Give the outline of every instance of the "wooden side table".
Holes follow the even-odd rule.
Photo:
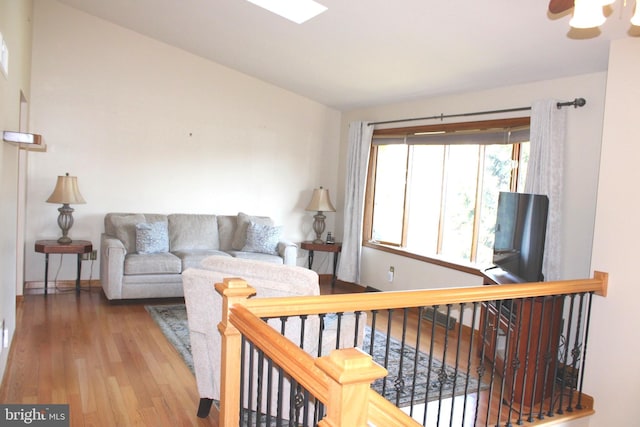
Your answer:
[[[62,244],[57,242],[57,240],[39,240],[35,242],[35,250],[36,252],[45,254],[45,275],[44,279],[45,291],[45,297],[48,293],[48,273],[49,255],[50,253],[63,254],[77,254],[77,267],[76,290],[79,294],[80,288],[82,254],[91,253],[93,249],[91,241],[81,240],[72,240],[72,242],[68,244]]]
[[[311,269],[313,264],[314,251],[318,251],[327,252],[333,253],[333,266],[332,287],[334,287],[336,279],[336,275],[338,259],[342,247],[341,242],[336,242],[332,244],[322,243],[314,243],[311,241],[305,241],[301,243],[301,248],[308,251],[308,268]]]

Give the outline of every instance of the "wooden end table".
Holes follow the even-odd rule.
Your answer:
[[[311,269],[313,264],[314,251],[328,252],[333,253],[333,273],[331,286],[334,287],[336,279],[336,275],[338,259],[342,246],[341,242],[336,242],[332,244],[322,243],[315,243],[311,241],[305,241],[301,243],[301,248],[308,251],[308,268]]]
[[[62,244],[55,240],[39,240],[35,242],[35,250],[36,252],[45,254],[45,277],[44,275],[45,297],[48,293],[48,273],[49,255],[50,253],[61,254],[77,254],[77,267],[76,292],[79,293],[80,289],[81,266],[82,258],[82,254],[91,253],[93,249],[91,241],[81,240],[72,240],[72,242],[68,244]]]

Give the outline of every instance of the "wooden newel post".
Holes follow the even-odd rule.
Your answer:
[[[335,350],[329,355],[316,360],[316,365],[329,376],[329,396],[327,404],[327,416],[317,424],[321,427],[362,427],[367,426],[369,397],[369,392],[372,381],[387,375],[387,370],[373,361],[371,356],[356,348]]]
[[[221,321],[218,326],[221,336],[221,369],[219,425],[224,426],[239,426],[240,396],[241,354],[242,337],[240,333],[229,321],[229,309],[235,304],[243,301],[256,293],[255,289],[249,286],[247,282],[239,278],[225,278],[223,282],[215,285],[216,291],[222,295],[223,303]]]

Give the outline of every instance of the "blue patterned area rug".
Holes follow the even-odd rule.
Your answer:
[[[467,394],[476,393],[487,388],[485,384],[479,387],[479,383],[476,378],[468,377],[464,371],[457,370],[435,358],[429,359],[429,355],[408,345],[402,346],[401,342],[392,338],[387,346],[386,335],[376,330],[374,336],[373,357],[376,362],[383,365],[386,357],[388,376],[373,383],[372,388],[397,406],[403,407],[427,402]],[[192,372],[194,371],[190,344],[186,309],[184,304],[164,305],[144,306],[156,322],[168,340],[176,349]],[[371,338],[370,328],[366,327],[362,349],[369,354]]]
[[[370,352],[371,334],[367,326],[362,348],[367,353],[372,354],[374,361],[383,366],[387,360],[386,367],[389,375],[373,382],[372,388],[391,402],[400,407],[422,404],[432,401],[450,398],[454,396],[477,393],[479,389],[479,382],[475,378],[467,376],[466,372],[446,364],[434,357],[430,358],[428,353],[418,351],[413,347],[402,343],[394,338],[390,339],[388,345],[386,335],[376,330],[374,335],[373,352]],[[479,390],[487,389],[484,383]]]
[[[190,370],[194,373],[194,368],[189,335],[187,315],[185,304],[176,304],[174,305],[162,305],[144,306],[147,311],[158,325],[165,336],[168,340],[178,352]]]

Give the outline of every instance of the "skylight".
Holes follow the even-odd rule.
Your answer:
[[[267,10],[283,17],[296,23],[301,24],[327,10],[328,8],[312,0],[246,0]]]

